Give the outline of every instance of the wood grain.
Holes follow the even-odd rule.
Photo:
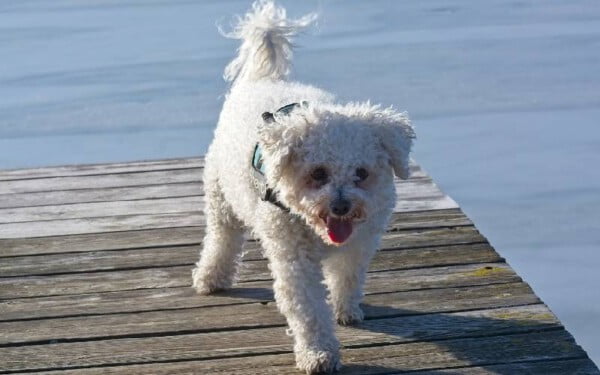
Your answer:
[[[87,218],[139,214],[157,214],[167,212],[203,211],[204,207],[203,189],[199,188],[193,196],[177,197],[171,196],[170,189],[163,189],[164,197],[154,197],[150,199],[134,199],[128,200],[122,199],[107,201],[61,204],[48,200],[53,203],[49,205],[39,205],[32,207],[0,208],[0,224],[7,223],[59,220],[78,218]],[[445,195],[429,180],[416,180],[403,183],[398,189],[399,200],[407,200],[401,207],[408,207],[415,201],[441,200]],[[90,192],[103,193],[107,190],[112,192],[116,188],[92,190]],[[149,193],[144,187],[130,188],[136,189],[145,194]],[[70,191],[63,191],[64,196],[71,196]],[[183,185],[187,186],[192,183],[172,184],[178,186]],[[78,193],[86,190],[77,190]]]
[[[191,168],[159,169],[160,170],[137,170],[125,173],[119,172],[61,176],[25,179],[4,180],[0,185],[0,194],[28,193],[32,192],[65,190],[80,189],[94,189],[114,187],[139,186],[176,183],[189,182],[201,182],[202,172],[202,168],[193,167]],[[411,179],[428,178],[427,174],[419,167],[414,164],[411,168]]]
[[[567,359],[565,360],[555,360],[551,361],[543,360],[539,362],[528,362],[505,364],[498,365],[492,364],[483,366],[465,367],[446,369],[438,369],[430,371],[406,372],[402,372],[402,374],[417,375],[493,375],[504,374],[509,375],[513,374],[542,375],[598,375],[600,373],[592,361],[588,359]],[[394,375],[401,373],[392,373]]]
[[[187,333],[163,336],[132,338],[108,339],[101,341],[90,341],[47,344],[42,354],[37,346],[5,347],[0,349],[0,355],[3,359],[7,370],[40,370],[59,367],[88,366],[128,363],[143,363],[151,359],[165,361],[188,359],[206,359],[224,357],[256,355],[262,353],[291,352],[291,340],[285,333],[285,327],[268,327],[256,329],[200,333]],[[338,327],[337,334],[344,348],[357,348],[375,345],[392,345],[411,342],[444,340],[456,338],[489,336],[556,329],[561,328],[560,321],[542,304],[507,308],[490,309],[367,320],[354,327]]]
[[[103,174],[109,174],[133,172],[140,172],[160,170],[186,169],[193,168],[200,168],[204,166],[204,157],[197,157],[195,158],[183,158],[159,160],[137,161],[117,163],[85,164],[34,168],[24,169],[0,170],[0,181],[27,179],[35,179],[53,177],[61,177],[84,176]]]
[[[79,189],[23,193],[7,194],[0,195],[0,208],[42,207],[51,206],[65,206],[69,204],[84,203],[125,201],[177,197],[199,196],[203,194],[203,184],[200,182],[187,182],[185,183],[179,183],[125,187],[117,187],[97,189]]]
[[[0,264],[0,277],[18,276],[49,275],[50,274],[149,267],[184,265],[191,265],[197,261],[201,248],[199,244],[194,246],[187,246],[167,247],[153,246],[148,248],[98,251],[85,251],[74,253],[63,253],[51,255],[17,256],[5,258]],[[462,226],[460,227],[414,229],[402,231],[396,231],[386,234],[382,242],[382,247],[384,251],[395,249],[404,249],[442,245],[468,244],[486,242],[485,238],[472,226]],[[245,251],[244,260],[264,260],[260,243],[254,241],[250,241],[245,244]],[[204,230],[197,230],[195,235],[200,238],[204,235]]]
[[[86,187],[65,189],[61,190],[57,186],[52,190],[47,190],[35,192],[13,193],[0,194],[0,208],[19,208],[75,204],[80,203],[103,202],[112,202],[132,200],[165,198],[185,196],[200,196],[204,194],[202,181],[183,182],[179,183],[175,182],[166,184],[154,183],[149,180],[146,184],[127,187]],[[429,177],[421,177],[395,181],[399,194],[405,199],[412,200],[420,196],[432,198],[444,195]],[[190,170],[190,173],[200,173],[201,171]],[[420,195],[415,196],[416,189]],[[1,214],[0,217],[7,214]]]
[[[0,339],[1,345],[35,342],[49,343],[58,341],[148,335],[155,335],[180,332],[209,332],[221,330],[246,329],[275,326],[285,326],[285,318],[278,312],[275,302],[212,306],[197,308],[173,309],[168,312],[156,311],[125,313],[54,319],[42,319],[7,322],[0,322],[0,329],[3,333]],[[507,283],[478,286],[375,294],[369,294],[365,296],[362,306],[366,319],[376,319],[429,313],[516,306],[539,303],[540,301],[525,283]]]
[[[139,186],[188,182],[200,182],[202,176],[200,168],[184,169],[166,170],[108,174],[59,177],[54,177],[34,179],[3,181],[0,185],[0,194],[26,193],[33,192],[51,191],[81,189],[94,189],[114,187]]]
[[[192,226],[198,226],[206,224],[202,212],[202,204],[182,207],[169,207],[174,213],[127,214],[112,216],[88,217],[39,221],[17,222],[6,222],[0,225],[0,239],[28,238],[93,233],[99,233],[115,231],[124,231]],[[405,212],[435,210],[458,208],[457,204],[449,197],[441,195],[421,197],[417,199],[397,201],[396,212]],[[58,214],[64,217],[69,216],[68,212]],[[150,211],[160,211],[153,210],[151,204],[154,202],[149,202]],[[133,204],[140,205],[139,201]],[[186,207],[189,211],[183,211]],[[103,204],[98,204],[101,208]]]
[[[199,211],[190,211],[192,212],[157,214],[127,215],[46,221],[41,221],[22,223],[14,223],[0,224],[0,238],[6,239],[19,238],[29,238],[55,236],[79,234],[99,233],[153,229],[187,227],[205,225],[205,219],[203,214]]]
[[[0,209],[0,224],[11,223],[18,223],[23,222],[29,224],[33,222],[85,218],[111,217],[115,216],[152,214],[175,213],[201,211],[204,209],[204,196],[192,196],[190,197],[177,197],[153,199],[104,202],[80,203],[64,205],[54,205],[33,207],[13,208]]]
[[[128,231],[123,230],[111,233],[99,233],[40,237],[32,238],[0,239],[0,256],[12,256],[42,254],[63,253],[150,247],[199,244],[204,232],[200,227],[175,227],[171,228],[161,228],[148,230]],[[392,232],[420,228],[452,227],[472,225],[471,221],[458,209],[441,210],[394,213],[387,229]]]
[[[114,271],[92,272],[86,272],[45,276],[33,276],[0,278],[0,298],[14,298],[101,292],[140,289],[174,287],[190,284],[190,273],[192,268],[191,264],[183,266],[167,266],[155,268],[138,268]],[[441,246],[380,252],[373,260],[369,268],[370,272],[465,264],[497,262],[503,259],[487,244],[478,244]],[[272,279],[266,261],[249,261],[243,263],[238,276],[239,282],[245,282]]]
[[[140,346],[122,339],[119,343],[100,341],[88,346],[80,343],[71,346],[72,353],[64,360],[63,351],[53,352],[54,346],[48,346],[49,354],[55,355],[39,356],[30,347],[2,348],[6,369],[16,370],[47,369],[92,366],[109,363],[116,366],[91,369],[80,369],[64,373],[93,374],[188,374],[300,374],[294,367],[293,355],[287,351],[282,352],[277,345],[273,349],[264,343],[260,334],[248,339],[257,341],[257,349],[263,351],[264,355],[245,356],[238,352],[236,357],[205,359],[204,355],[219,355],[211,350],[202,351],[202,347],[218,341],[199,335],[180,336],[156,339],[159,343],[139,339]],[[571,336],[562,329],[548,331],[477,337],[450,338],[438,340],[432,338],[427,341],[392,343],[382,346],[359,346],[342,350],[344,369],[340,374],[386,374],[419,370],[438,369],[504,363],[513,363],[549,360],[585,359],[585,354],[581,348],[574,344]],[[480,329],[479,334],[485,335],[485,330],[494,324],[487,318],[476,319]],[[369,330],[349,330],[351,334],[368,336],[365,341],[371,339]],[[106,356],[107,350],[119,344],[118,349]],[[168,344],[164,343],[167,339],[173,339]],[[235,343],[244,342],[236,339]],[[132,366],[122,366],[128,363]]]
[[[273,297],[270,280],[239,283],[228,291],[199,298],[190,286],[189,269],[176,279],[182,285],[173,287],[129,290],[79,294],[61,295],[46,297],[20,298],[0,301],[0,320],[18,320],[53,317],[164,310],[272,301]],[[505,263],[484,263],[469,265],[436,267],[368,273],[365,290],[367,294],[396,292],[426,289],[439,289],[457,287],[476,286],[516,282],[522,281]]]
[[[94,175],[124,173],[132,172],[136,173],[149,171],[200,168],[204,167],[204,157],[194,157],[190,158],[179,158],[159,160],[150,160],[113,163],[86,164],[45,167],[24,169],[0,170],[0,181],[62,177],[85,176]],[[417,178],[426,174],[423,170],[421,166],[412,161],[410,163],[411,177]]]

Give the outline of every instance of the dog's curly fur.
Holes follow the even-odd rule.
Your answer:
[[[204,175],[207,226],[200,259],[193,271],[193,285],[201,295],[231,287],[242,249],[244,228],[249,227],[260,240],[274,278],[274,290],[278,308],[285,316],[293,335],[297,366],[310,374],[336,371],[340,366],[339,343],[335,335],[334,323],[349,324],[363,320],[360,304],[367,267],[378,246],[395,203],[394,173],[401,178],[407,178],[410,151],[414,134],[408,118],[402,113],[366,103],[338,104],[332,95],[312,86],[288,81],[292,51],[291,37],[315,19],[314,14],[295,20],[286,19],[285,11],[268,0],[260,0],[227,36],[242,40],[238,56],[226,67],[224,78],[232,83],[223,107],[213,141],[207,154]],[[256,144],[262,148],[265,165],[265,183],[276,191],[278,200],[288,211],[262,199],[251,163]],[[289,104],[308,102],[269,122],[260,115]]]

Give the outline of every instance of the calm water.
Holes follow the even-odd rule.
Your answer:
[[[475,221],[480,229],[558,315],[596,362],[600,363],[600,87],[600,4],[597,0],[567,1],[476,1],[340,1],[284,2],[293,15],[317,9],[323,14],[318,28],[298,39],[295,76],[339,94],[341,99],[368,99],[408,110],[418,128],[416,158]],[[233,55],[237,44],[218,35],[214,22],[229,23],[231,14],[245,12],[248,1],[178,1],[174,0],[54,1],[3,0],[0,5],[0,168],[115,161],[201,155],[208,145],[226,87],[220,77],[224,65]]]

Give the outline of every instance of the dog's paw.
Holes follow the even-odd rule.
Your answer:
[[[340,369],[341,367],[339,352],[335,352],[323,350],[304,350],[296,353],[296,365],[298,369],[305,371],[307,375],[326,374],[330,374]]]
[[[192,270],[193,288],[199,293],[197,294],[206,295],[220,291],[224,290],[230,287],[231,282],[228,280],[220,280],[217,278],[207,274],[203,272],[197,267]]]
[[[364,314],[362,310],[358,304],[353,306],[349,306],[345,308],[341,308],[335,309],[335,317],[339,325],[350,325],[362,322],[364,319]]]

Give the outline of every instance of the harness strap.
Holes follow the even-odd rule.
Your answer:
[[[254,170],[255,182],[255,186],[259,191],[262,200],[271,203],[285,211],[289,211],[290,210],[277,199],[277,195],[273,188],[269,187],[266,182],[264,174],[264,169],[265,167],[262,156],[262,152],[259,143],[255,147],[252,159],[252,166]]]
[[[265,201],[269,202],[273,204],[279,208],[289,213],[290,209],[281,203],[277,198],[276,192],[271,188],[267,187],[263,201]]]
[[[255,172],[255,184],[262,197],[262,200],[273,204],[283,210],[288,212],[291,210],[277,199],[277,194],[275,190],[267,185],[265,178],[265,166],[261,149],[260,144],[256,144],[251,160],[251,164]],[[306,107],[309,105],[305,100],[300,103],[292,103],[284,106],[278,109],[275,114],[280,116],[283,115],[288,115],[294,109],[301,106]],[[275,121],[273,115],[267,112],[263,115],[263,120]],[[265,118],[265,114],[271,115]]]

